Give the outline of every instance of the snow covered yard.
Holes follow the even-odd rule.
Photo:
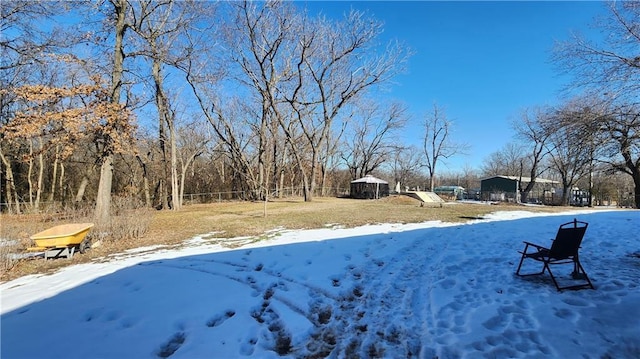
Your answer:
[[[524,212],[499,212],[464,225],[433,222],[414,224],[382,224],[349,229],[332,228],[283,232],[273,238],[231,250],[197,237],[180,249],[151,248],[132,251],[91,263],[69,267],[52,275],[26,277],[1,284],[1,358],[201,358],[276,357],[395,358],[518,358],[547,357],[570,358],[640,358],[640,258],[633,255],[640,251],[640,211],[583,211],[553,215]],[[576,218],[590,223],[580,252],[582,263],[597,289],[557,292],[548,275],[526,278],[514,277],[524,239],[547,246],[560,224]],[[566,278],[572,265],[553,270]]]

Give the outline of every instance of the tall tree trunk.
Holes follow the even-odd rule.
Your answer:
[[[280,197],[279,194],[279,174],[280,168],[279,170],[278,155],[278,142],[274,135],[274,139],[272,142],[272,147],[273,155],[272,166],[271,170],[273,174],[274,190],[274,196],[276,197]]]
[[[634,187],[635,202],[634,200],[635,206],[635,208],[640,209],[640,169],[638,166],[635,171],[633,173],[633,180],[635,188]]]
[[[303,189],[303,193],[304,201],[307,202],[312,200],[312,196],[310,187],[309,176],[306,169],[305,169],[303,160],[302,160],[298,151],[293,151],[300,173],[302,181]]]
[[[85,174],[82,179],[75,196],[75,202],[79,203],[83,200],[84,194],[89,181],[88,177]]]
[[[39,167],[38,174],[37,185],[36,198],[34,210],[39,213],[40,208],[40,204],[42,195],[42,191],[44,186],[43,179],[44,181],[44,159],[42,137],[39,138],[40,146],[38,158]]]
[[[100,226],[104,226],[110,224],[110,214],[111,192],[113,173],[113,155],[109,155],[103,158],[100,170],[100,178],[98,186],[98,194],[96,204],[96,221]]]
[[[181,159],[182,166],[180,175],[179,188],[179,194],[178,198],[179,202],[179,207],[183,206],[182,205],[182,200],[184,197],[184,187],[186,176],[186,171],[187,173],[189,167],[193,165],[195,158],[201,154],[200,152],[194,152],[184,163]]]
[[[268,146],[267,133],[267,128],[269,112],[269,103],[267,99],[263,99],[262,107],[263,107],[258,136],[259,136],[258,159],[258,187],[261,193],[259,194],[258,199],[266,200],[268,188],[266,184],[267,182],[268,170],[267,159],[266,161],[267,152],[266,147]],[[263,92],[263,98],[265,95]]]
[[[5,169],[6,193],[6,197],[7,207],[10,214],[13,200],[15,199],[15,210],[16,214],[20,214],[21,212],[18,194],[17,194],[11,163],[7,157],[4,154],[0,146],[0,159],[4,165]]]
[[[143,174],[142,173],[143,179],[143,190],[145,198],[145,206],[147,207],[151,207],[152,205],[150,191],[148,173],[147,166],[144,162],[140,156],[136,156],[136,158],[138,162],[141,167]]]
[[[279,172],[279,187],[278,192],[280,196],[283,196],[287,195],[283,192],[285,184],[285,169],[287,154],[286,148],[284,148],[283,151],[283,156],[281,165],[278,172]]]
[[[569,201],[571,194],[571,186],[563,180],[562,182],[563,190],[562,196],[561,199],[561,205],[565,206],[569,205]]]
[[[188,170],[189,163],[188,163],[183,167],[181,171],[179,184],[179,195],[177,199],[178,203],[178,208],[182,208],[182,201],[184,197],[184,187],[187,168]]]
[[[51,182],[50,191],[48,198],[48,202],[53,202],[54,200],[56,185],[58,181],[57,180],[57,174],[59,158],[59,145],[56,145],[54,157],[54,161],[53,165]]]
[[[174,184],[174,166],[172,153],[174,152],[172,136],[173,120],[170,116],[167,101],[164,94],[161,70],[161,62],[156,56],[153,60],[152,71],[152,75],[154,80],[155,90],[155,98],[158,115],[159,137],[159,141],[162,158],[162,162],[163,176],[160,180],[159,205],[164,209],[169,209],[168,194],[168,189],[167,182],[171,182],[172,192],[172,202],[175,202],[174,194],[177,192],[177,188]],[[169,141],[169,150],[167,147],[167,138]],[[171,164],[169,159],[171,155]],[[155,46],[154,42],[151,46]]]
[[[33,141],[32,139],[29,143],[29,159],[27,176],[28,182],[28,188],[29,204],[32,209],[33,207],[33,194],[34,188],[32,176],[33,174],[33,152],[34,154],[33,147]]]
[[[326,191],[326,187],[327,175],[330,159],[330,146],[329,144],[331,136],[330,135],[327,139],[327,144],[325,149],[325,153],[323,157],[322,162],[320,165],[321,177],[321,196],[323,197],[327,195]]]
[[[311,159],[311,167],[309,175],[308,184],[308,188],[305,195],[305,201],[309,202],[313,200],[314,193],[316,188],[316,180],[318,165],[318,159],[317,150],[313,148]]]
[[[435,163],[434,161],[433,168],[433,169],[428,172],[430,172],[429,181],[429,187],[428,191],[433,191],[435,186]]]
[[[59,198],[60,198],[64,199],[66,196],[66,191],[63,191],[64,180],[65,174],[65,169],[64,162],[60,162],[60,167],[59,186],[59,194],[60,192]]]
[[[88,185],[90,176],[94,169],[93,165],[92,167],[87,168],[85,172],[83,174],[82,179],[79,186],[75,196],[74,202],[78,203],[83,201],[87,185]]]
[[[177,163],[177,149],[176,138],[175,125],[173,121],[172,115],[169,124],[170,134],[171,168],[172,195],[173,210],[180,210],[182,206],[182,201],[181,192],[179,184],[178,172]]]
[[[115,27],[114,61],[113,62],[111,103],[116,104],[120,102],[122,83],[124,56],[124,44],[123,42],[126,29],[126,22],[127,0],[113,0],[114,14],[116,18]],[[111,194],[113,178],[113,162],[114,158],[112,150],[110,147],[110,139],[105,139],[105,148],[103,152],[101,164],[100,177],[99,181],[96,201],[95,218],[98,227],[109,224],[110,220]]]

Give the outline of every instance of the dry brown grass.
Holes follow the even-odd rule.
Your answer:
[[[216,237],[231,238],[241,236],[255,236],[259,238],[266,232],[277,228],[296,229],[320,228],[330,224],[351,227],[376,223],[411,223],[438,220],[448,222],[462,222],[500,210],[523,210],[541,212],[556,212],[568,209],[561,207],[524,207],[516,205],[493,205],[448,203],[442,206],[425,205],[421,207],[419,201],[403,196],[392,196],[387,198],[372,201],[336,198],[316,198],[311,202],[305,202],[300,198],[276,200],[271,201],[265,206],[263,202],[227,202],[186,206],[179,212],[165,211],[134,210],[121,213],[115,220],[129,231],[138,231],[139,236],[124,236],[116,241],[105,239],[100,247],[93,248],[85,253],[75,255],[72,259],[46,260],[22,260],[2,268],[0,280],[7,280],[32,273],[49,273],[63,266],[86,262],[131,248],[153,245],[178,245],[185,240],[198,235],[217,232]],[[0,238],[19,240],[19,245],[14,249],[20,250],[29,246],[29,236],[54,225],[69,222],[69,220],[58,221],[35,215],[8,216],[3,214],[0,218]]]

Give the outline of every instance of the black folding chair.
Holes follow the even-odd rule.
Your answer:
[[[522,276],[540,275],[548,271],[554,284],[559,291],[565,289],[573,289],[594,288],[587,274],[579,261],[579,249],[588,225],[588,223],[574,219],[573,221],[560,225],[556,236],[550,248],[545,247],[525,241],[525,246],[524,250],[520,252],[522,255],[516,274]],[[586,283],[561,287],[558,283],[551,269],[551,265],[556,265],[558,264],[573,264],[574,268],[572,274],[572,278],[586,280]],[[523,262],[527,258],[542,262],[543,266],[542,271],[537,273],[521,274],[520,272]],[[532,247],[533,251],[529,251],[529,247]]]

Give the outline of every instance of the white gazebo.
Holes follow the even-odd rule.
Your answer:
[[[389,196],[389,187],[388,182],[375,177],[371,175],[367,175],[364,177],[350,182],[350,197],[354,198],[365,199],[377,199],[383,197]]]

